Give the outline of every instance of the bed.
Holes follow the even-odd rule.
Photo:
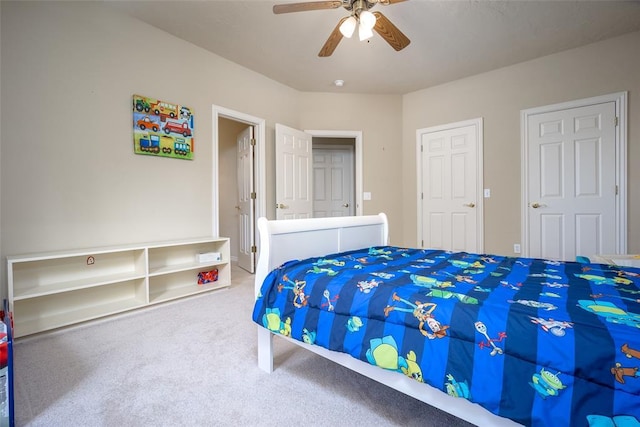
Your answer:
[[[259,218],[260,254],[256,272],[256,301],[252,318],[258,325],[258,365],[265,372],[273,371],[273,336],[278,336],[413,397],[479,426],[559,426],[640,427],[640,269],[614,266],[389,246],[387,216],[381,214],[355,217],[270,221]]]

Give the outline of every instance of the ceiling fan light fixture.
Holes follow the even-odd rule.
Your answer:
[[[363,26],[370,31],[374,28],[376,21],[376,17],[372,12],[368,11],[362,11],[359,15],[360,28],[361,27]]]
[[[318,53],[318,57],[327,57],[331,56],[342,39],[352,37],[357,26],[361,42],[373,37],[374,31],[382,37],[391,47],[397,51],[404,49],[410,44],[410,40],[383,14],[377,11],[372,13],[368,10],[379,4],[386,6],[405,1],[406,0],[309,0],[295,3],[277,4],[272,7],[275,14],[310,11],[315,10],[344,8],[351,13],[347,16],[343,16],[338,22]]]
[[[356,18],[353,16],[351,16],[345,20],[340,26],[340,31],[343,36],[347,38],[351,38],[355,30],[355,29],[357,22]]]
[[[368,28],[361,24],[359,26],[359,40],[362,41],[366,40],[372,37],[373,36],[373,32],[371,28]]]

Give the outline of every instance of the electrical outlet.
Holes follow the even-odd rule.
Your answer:
[[[514,253],[518,254],[521,253],[521,248],[520,244],[517,244],[517,243],[513,245],[513,249]]]

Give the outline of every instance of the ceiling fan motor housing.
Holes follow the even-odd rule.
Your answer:
[[[375,0],[374,1],[362,0],[343,0],[343,6],[346,10],[351,11],[355,11],[357,14],[364,10],[368,10],[379,2]]]

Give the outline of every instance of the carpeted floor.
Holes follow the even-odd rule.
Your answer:
[[[235,267],[232,271],[233,282],[230,288],[147,308],[65,329],[19,339],[15,343],[15,407],[17,426],[294,426],[302,425],[330,426],[470,426],[467,423],[282,340],[275,339],[275,371],[270,375],[257,368],[256,326],[251,319],[253,299],[253,276]]]

